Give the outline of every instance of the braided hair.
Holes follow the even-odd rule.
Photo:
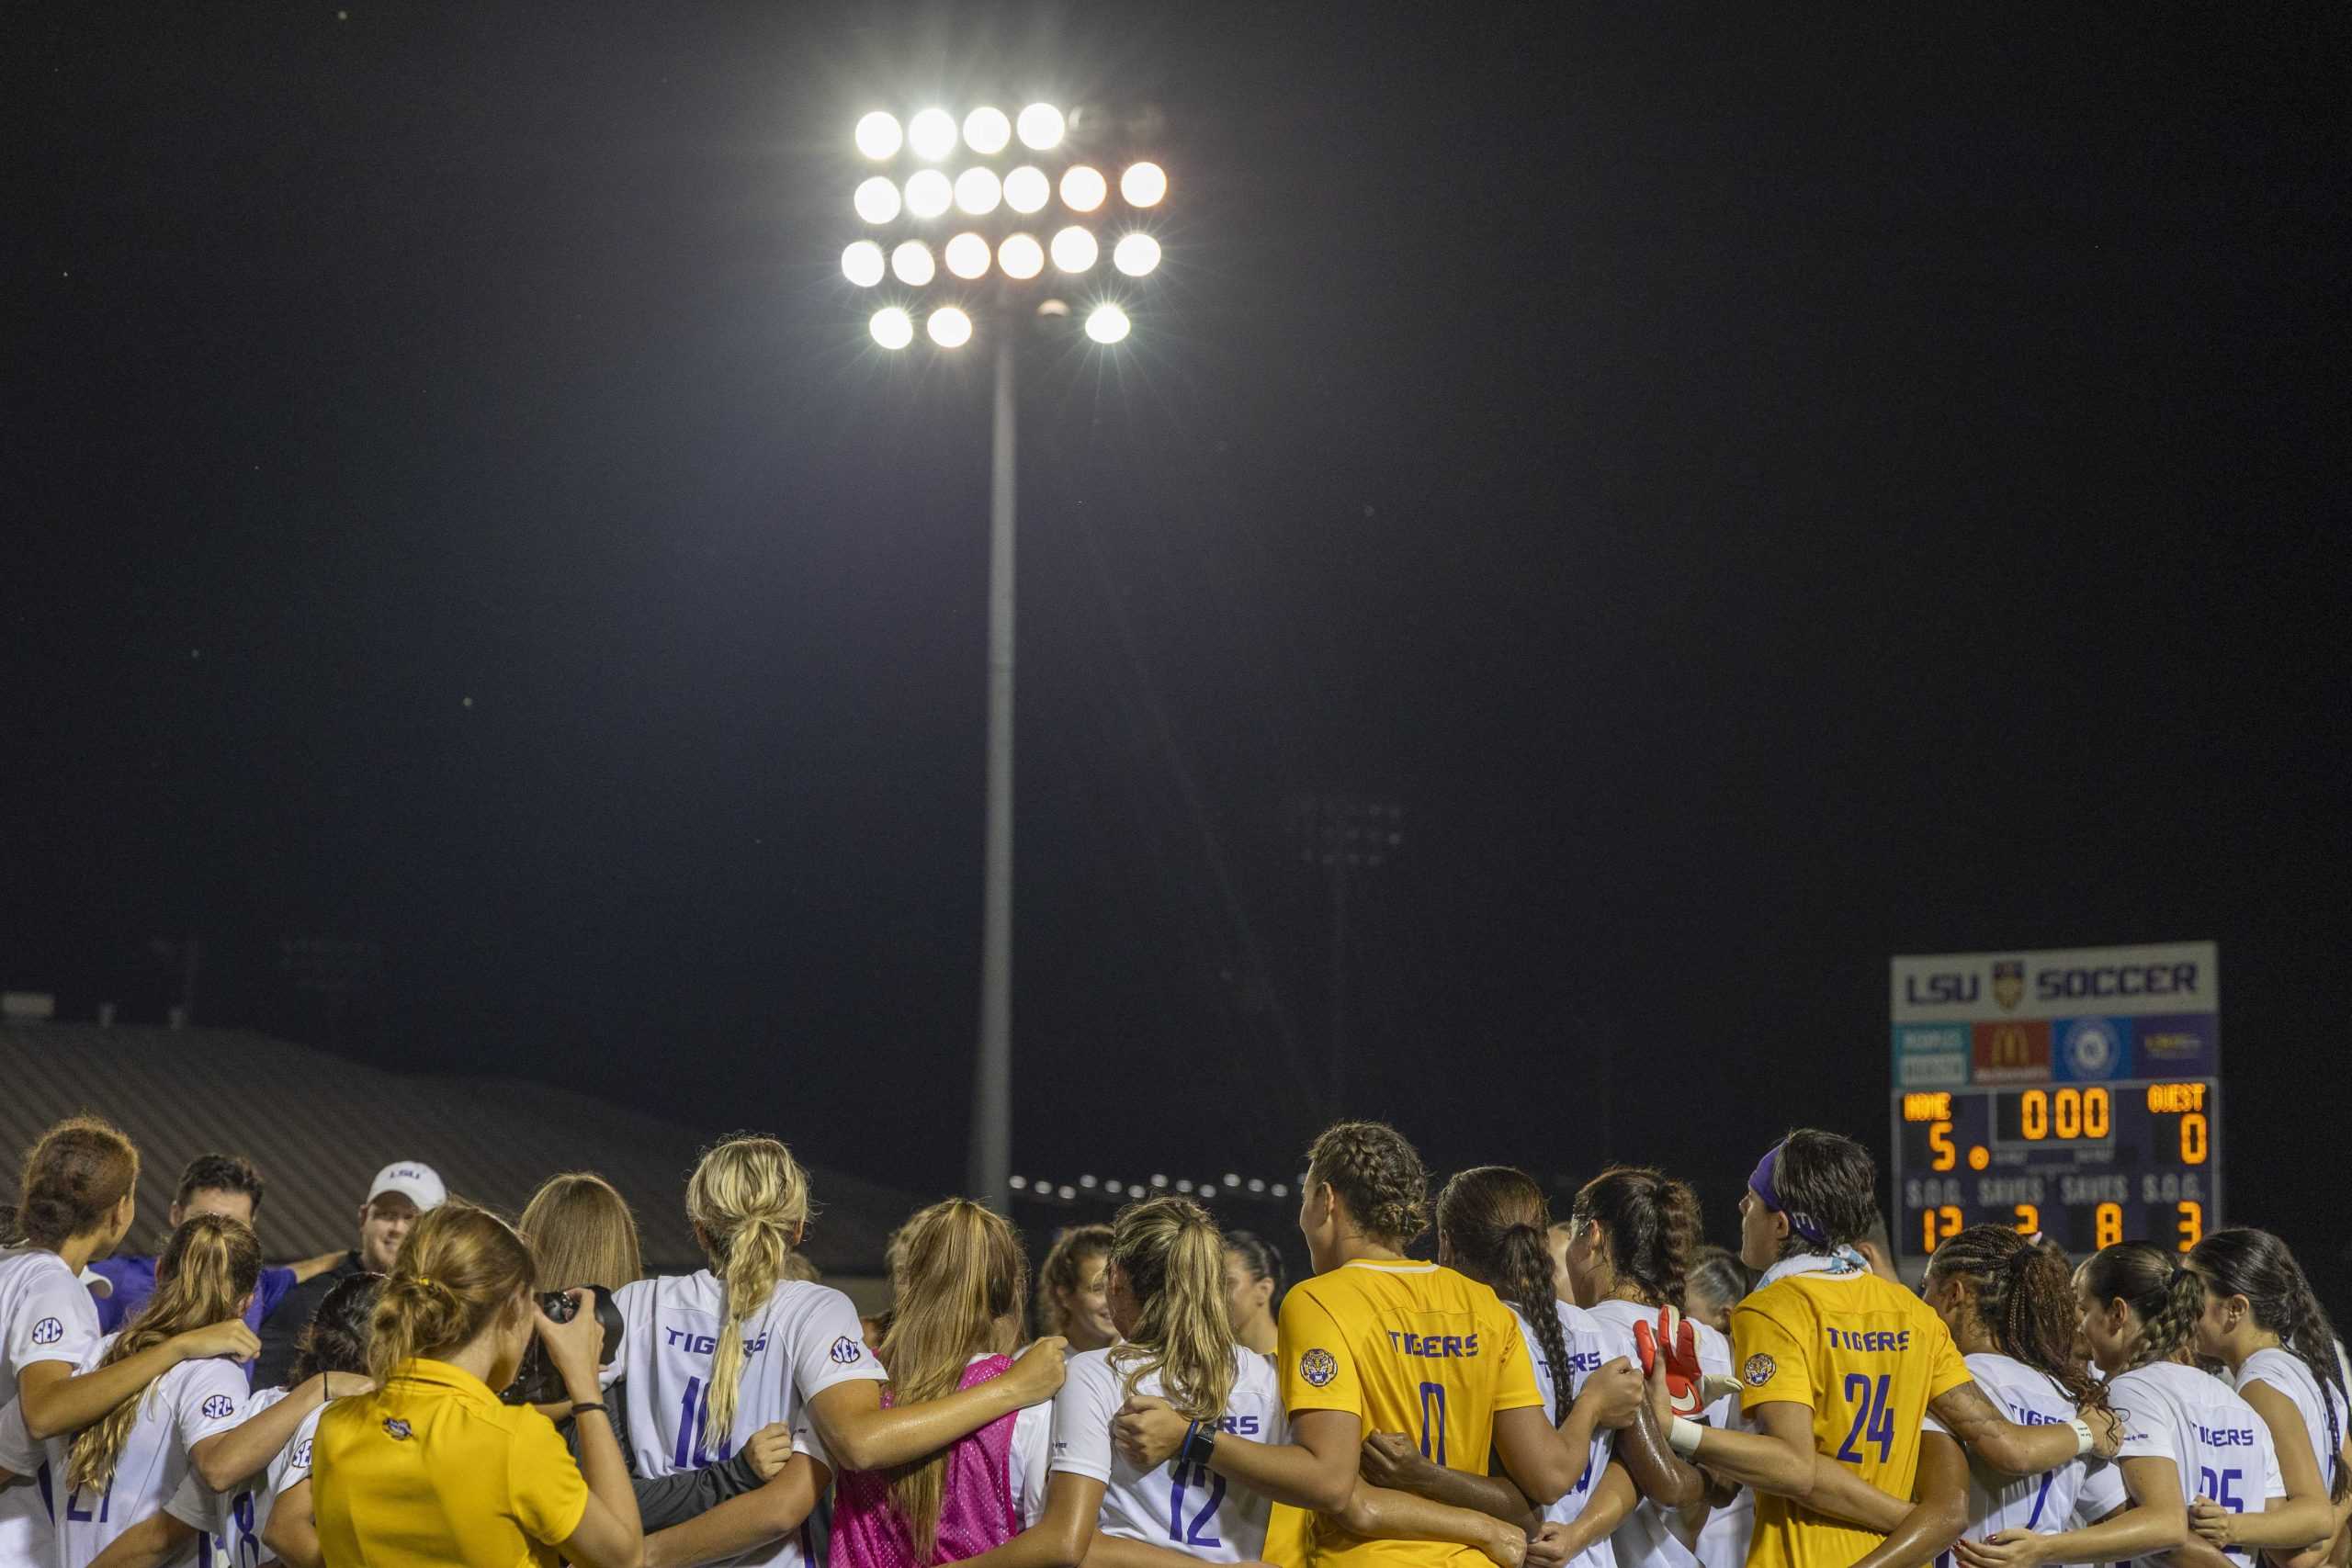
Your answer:
[[[2072,1357],[2077,1317],[2071,1279],[2064,1266],[2014,1228],[1996,1224],[1980,1224],[1964,1229],[1941,1243],[1928,1266],[1928,1283],[1949,1279],[1965,1280],[1973,1286],[1975,1310],[2000,1353],[2044,1373],[2078,1406],[2105,1406],[2106,1386]]]
[[[1402,1247],[1428,1226],[1427,1172],[1417,1152],[1402,1135],[1383,1122],[1348,1122],[1334,1124],[1317,1138],[1309,1151],[1307,1181],[1327,1184],[1339,1195],[1349,1215],[1368,1239]]]
[[[2283,1347],[2303,1362],[2316,1383],[2328,1430],[2326,1446],[2331,1499],[2342,1500],[2352,1483],[2340,1458],[2345,1436],[2342,1413],[2346,1395],[2342,1369],[2335,1354],[2335,1336],[2329,1317],[2287,1245],[2273,1233],[2234,1226],[2207,1235],[2188,1254],[2188,1267],[2215,1296],[2245,1296],[2256,1328],[2278,1335]]]
[[[1618,1276],[1636,1286],[1644,1304],[1655,1307],[1683,1303],[1689,1268],[1703,1234],[1703,1218],[1697,1196],[1688,1183],[1668,1177],[1654,1168],[1614,1167],[1577,1192],[1571,1220],[1579,1230],[1588,1223],[1596,1224],[1608,1239],[1609,1254]]]
[[[1528,1323],[1554,1375],[1554,1424],[1566,1421],[1570,1404],[1570,1361],[1552,1280],[1552,1261],[1547,1241],[1551,1213],[1541,1187],[1525,1172],[1505,1166],[1487,1166],[1458,1173],[1444,1186],[1437,1203],[1438,1234],[1453,1267],[1496,1290]]]
[[[2120,1243],[2102,1249],[2083,1265],[2076,1278],[2095,1303],[2122,1302],[2140,1321],[2143,1334],[2131,1359],[2132,1368],[2177,1359],[2188,1347],[2204,1300],[2204,1285],[2197,1275],[2179,1266],[2175,1255],[2146,1243]]]

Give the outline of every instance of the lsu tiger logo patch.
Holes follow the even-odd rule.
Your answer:
[[[1770,1382],[1777,1371],[1776,1359],[1769,1354],[1758,1353],[1747,1359],[1743,1368],[1743,1379],[1749,1387],[1761,1388]]]
[[[1337,1360],[1329,1350],[1315,1348],[1304,1352],[1300,1359],[1300,1376],[1312,1386],[1321,1388],[1331,1382],[1338,1373]]]

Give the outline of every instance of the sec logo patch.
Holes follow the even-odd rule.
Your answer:
[[[206,1399],[200,1406],[200,1415],[209,1419],[223,1419],[235,1413],[235,1402],[229,1395],[216,1394]]]
[[[1317,1388],[1327,1386],[1338,1374],[1337,1359],[1327,1350],[1317,1348],[1306,1351],[1300,1359],[1300,1376],[1311,1385]]]
[[[290,1468],[307,1472],[311,1467],[312,1439],[305,1438],[296,1445],[290,1459]]]
[[[1758,1353],[1749,1357],[1743,1367],[1743,1378],[1748,1386],[1758,1388],[1765,1386],[1776,1373],[1777,1364],[1773,1357],[1768,1354]]]
[[[858,1342],[843,1335],[835,1340],[830,1349],[830,1359],[838,1365],[852,1365],[863,1359],[863,1348]]]
[[[31,1342],[36,1345],[46,1345],[55,1343],[62,1338],[63,1325],[59,1318],[52,1316],[41,1319],[34,1327],[30,1336]]]

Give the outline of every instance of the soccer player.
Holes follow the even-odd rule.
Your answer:
[[[2102,1521],[2081,1529],[2045,1533],[2015,1527],[1955,1548],[1962,1568],[2026,1568],[2044,1562],[2120,1562],[2128,1558],[2141,1568],[2159,1568],[2177,1548],[2198,1546],[2188,1527],[2188,1503],[2209,1479],[2226,1506],[2263,1508],[2284,1493],[2267,1427],[2226,1382],[2185,1363],[2205,1286],[2173,1256],[2148,1244],[2109,1246],[2082,1265],[2074,1279],[2083,1332],[2106,1379],[2106,1393],[2125,1426],[2116,1469],[2130,1505],[2111,1513],[2103,1502],[2085,1508]]]
[[[2097,1445],[2111,1454],[2116,1441],[2113,1418],[2098,1410],[2057,1427],[2025,1427],[2007,1420],[1976,1386],[1942,1322],[1918,1298],[1871,1273],[1855,1247],[1873,1223],[1876,1169],[1867,1151],[1849,1138],[1809,1129],[1793,1132],[1761,1159],[1741,1201],[1743,1263],[1764,1272],[1760,1285],[1733,1310],[1733,1339],[1744,1412],[1754,1431],[1729,1431],[1676,1418],[1670,1440],[1686,1458],[1758,1491],[1750,1568],[1840,1568],[1850,1563],[1917,1564],[1951,1546],[1965,1521],[1965,1472],[1939,1461],[1923,1477],[1920,1438],[1928,1412],[1989,1465],[2014,1475],[2037,1474],[2058,1468]],[[1815,1496],[1817,1457],[1898,1499],[1914,1499],[1898,1529],[1883,1533],[1838,1515],[1833,1495]]]
[[[2208,1234],[2189,1253],[2186,1266],[2204,1286],[2204,1298],[2192,1339],[2199,1357],[2225,1364],[2236,1391],[2261,1416],[2275,1443],[2287,1502],[2260,1514],[2237,1514],[2209,1492],[2201,1491],[2191,1511],[2199,1533],[2215,1545],[2267,1548],[2278,1568],[2317,1568],[2340,1524],[2338,1516],[2352,1495],[2352,1453],[2347,1453],[2346,1400],[2329,1318],[2285,1242],[2268,1232],[2234,1227]]]
[[[1283,1265],[1279,1254],[1263,1240],[1248,1231],[1235,1230],[1224,1233],[1226,1281],[1235,1337],[1241,1345],[1272,1361],[1278,1344],[1277,1311],[1283,1286]]]
[[[1107,1261],[1111,1243],[1110,1227],[1098,1224],[1068,1226],[1057,1235],[1039,1271],[1039,1316],[1043,1334],[1065,1337],[1071,1354],[1107,1348],[1117,1337],[1107,1305]]]
[[[1114,1440],[1130,1463],[1147,1470],[1177,1455],[1257,1493],[1312,1512],[1301,1554],[1306,1568],[1409,1568],[1478,1562],[1476,1549],[1454,1543],[1371,1540],[1348,1529],[1345,1514],[1356,1489],[1363,1439],[1372,1433],[1404,1431],[1434,1463],[1483,1474],[1492,1455],[1532,1503],[1547,1507],[1572,1491],[1589,1456],[1563,1443],[1545,1408],[1516,1321],[1492,1290],[1443,1265],[1410,1261],[1402,1249],[1427,1224],[1427,1177],[1419,1156],[1394,1129],[1374,1122],[1342,1122],[1324,1132],[1310,1150],[1299,1221],[1317,1274],[1291,1288],[1281,1309],[1279,1359],[1292,1440],[1272,1444],[1193,1426],[1159,1399],[1131,1398],[1114,1425]]]

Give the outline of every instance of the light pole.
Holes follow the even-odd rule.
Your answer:
[[[1156,271],[1161,250],[1146,220],[1165,199],[1168,176],[1156,162],[1083,156],[1091,117],[1033,102],[1013,117],[985,104],[957,118],[941,107],[925,107],[902,122],[879,109],[857,120],[854,141],[872,171],[855,186],[852,203],[866,232],[845,248],[841,265],[849,283],[888,299],[868,320],[873,342],[893,354],[913,344],[918,313],[928,339],[944,352],[961,350],[981,330],[994,340],[981,1010],[974,1074],[968,1182],[970,1194],[1005,1213],[1011,1203],[1011,1024],[1017,354],[1020,333],[1028,323],[1072,315],[1062,285],[1083,291],[1085,336],[1104,347],[1124,341],[1131,327],[1117,285],[1102,282],[1106,272],[1138,280]],[[1108,269],[1102,269],[1102,225],[1114,225]],[[1101,164],[1121,167],[1114,196]]]

